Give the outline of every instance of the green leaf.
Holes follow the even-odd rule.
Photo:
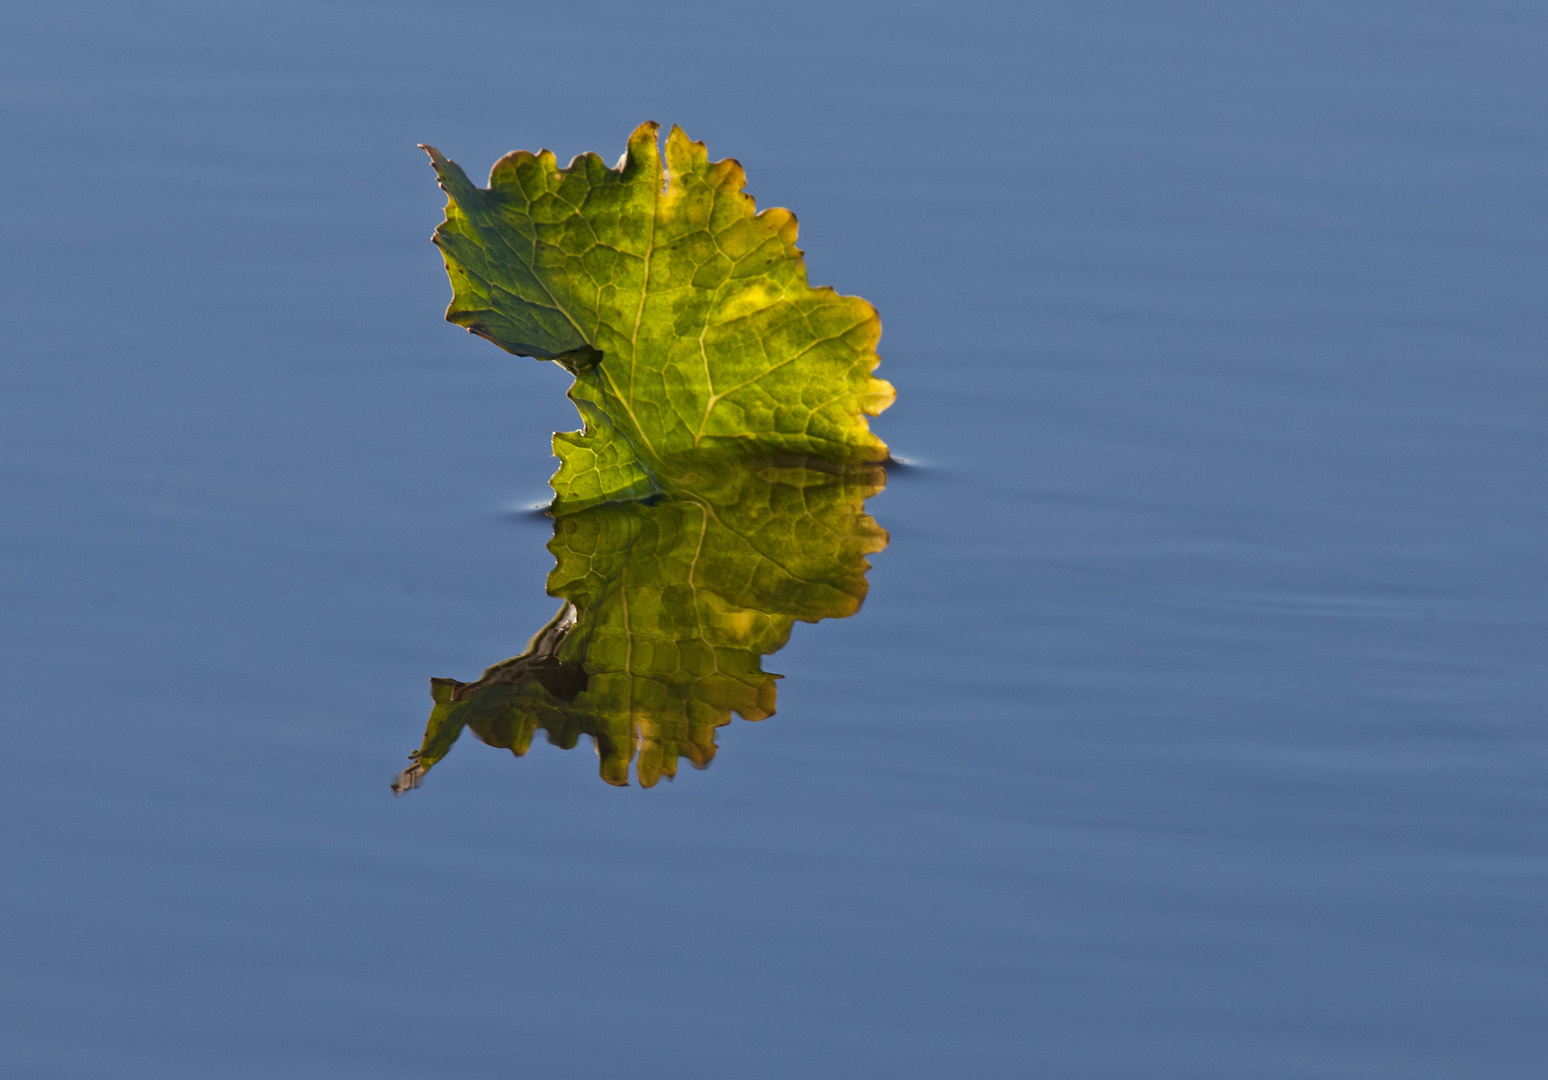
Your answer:
[[[656,123],[637,127],[617,168],[609,169],[596,154],[583,154],[561,170],[552,153],[517,151],[495,163],[487,188],[476,188],[458,165],[426,146],[448,200],[445,222],[435,231],[455,293],[446,317],[511,352],[559,362],[576,376],[570,394],[585,421],[583,431],[554,437],[560,468],[552,480],[558,511],[683,489],[714,463],[789,455],[851,463],[886,461],[887,446],[868,430],[867,420],[891,404],[893,388],[873,376],[880,323],[870,303],[808,284],[794,217],[784,209],[757,210],[736,160],[709,161],[704,147],[673,127],[661,156]]]
[[[556,518],[550,549],[557,559],[547,590],[566,604],[520,656],[491,667],[474,683],[432,679],[435,706],[414,764],[393,787],[412,788],[466,727],[485,743],[524,755],[538,729],[555,745],[572,748],[584,734],[596,744],[604,781],[628,784],[631,760],[643,787],[675,774],[680,757],[702,769],[716,753],[715,730],[737,714],[750,721],[774,713],[776,675],[762,671],[761,657],[784,647],[794,622],[846,617],[858,610],[866,592],[867,556],[886,547],[887,535],[863,510],[864,501],[886,483],[882,468],[785,459],[700,477],[698,490],[641,502],[603,504]]]

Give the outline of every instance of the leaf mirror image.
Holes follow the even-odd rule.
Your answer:
[[[422,745],[392,788],[413,789],[467,727],[483,742],[524,754],[538,729],[562,748],[590,735],[608,783],[627,785],[631,766],[643,787],[675,774],[681,757],[702,769],[715,754],[714,732],[735,714],[754,721],[774,713],[776,678],[759,661],[786,644],[794,622],[846,617],[857,611],[866,593],[867,556],[886,547],[887,535],[864,511],[864,501],[884,488],[888,449],[866,423],[893,401],[892,386],[873,376],[880,319],[866,301],[808,285],[793,215],[779,208],[757,212],[738,162],[709,162],[704,147],[673,127],[660,154],[657,124],[637,127],[615,169],[588,153],[561,170],[551,153],[515,152],[495,163],[488,188],[476,188],[458,166],[426,146],[448,200],[445,222],[435,231],[454,291],[447,318],[510,352],[561,363],[576,379],[568,393],[585,422],[581,432],[555,434],[553,571],[546,587],[565,603],[522,654],[491,667],[474,683],[432,679],[433,709]]]

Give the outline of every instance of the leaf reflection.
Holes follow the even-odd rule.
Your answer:
[[[715,729],[730,723],[731,714],[758,721],[775,712],[777,675],[762,671],[761,658],[785,646],[794,622],[846,617],[857,612],[866,593],[867,556],[886,547],[887,535],[864,511],[864,502],[886,485],[883,467],[798,459],[777,459],[693,478],[691,489],[642,502],[610,503],[556,517],[549,549],[557,559],[546,589],[565,603],[521,655],[492,666],[474,683],[432,679],[433,708],[422,745],[392,787],[397,794],[414,787],[467,728],[482,742],[523,755],[540,729],[553,745],[569,749],[588,735],[598,751],[601,778],[615,786],[628,784],[631,764],[642,787],[676,775],[679,758],[703,769],[716,754]]]

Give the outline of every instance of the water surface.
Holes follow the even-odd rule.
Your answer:
[[[1542,268],[1548,241],[1548,15],[1516,2],[867,5],[171,3],[12,5],[1,15],[0,474],[9,509],[0,530],[7,762],[0,925],[0,1064],[16,1077],[598,1077],[1538,1078],[1548,1052],[1545,468],[1548,408]],[[674,123],[745,165],[759,202],[797,211],[813,280],[874,301],[885,324],[880,372],[900,394],[875,429],[913,463],[866,507],[891,535],[857,616],[801,626],[767,666],[783,674],[775,717],[721,728],[712,766],[645,789],[599,784],[589,750],[456,748],[409,798],[387,792],[430,711],[427,675],[471,681],[552,617],[550,523],[524,511],[544,498],[549,432],[575,426],[560,370],[505,355],[439,319],[449,290],[429,237],[443,202],[416,142],[433,142],[475,172],[512,148],[616,154],[642,119]]]

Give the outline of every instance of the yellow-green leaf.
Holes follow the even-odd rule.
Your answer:
[[[562,464],[552,481],[559,512],[679,487],[714,463],[789,455],[852,463],[885,461],[888,450],[866,424],[893,400],[892,386],[873,376],[880,323],[869,302],[808,285],[794,217],[784,209],[757,210],[736,160],[709,161],[704,147],[673,127],[660,154],[657,124],[645,123],[634,132],[616,169],[589,153],[560,169],[552,153],[514,152],[495,163],[487,188],[477,188],[454,162],[426,146],[448,200],[445,222],[435,231],[455,293],[446,317],[511,352],[559,362],[576,376],[570,394],[585,420],[582,432],[555,436],[554,449]]]

